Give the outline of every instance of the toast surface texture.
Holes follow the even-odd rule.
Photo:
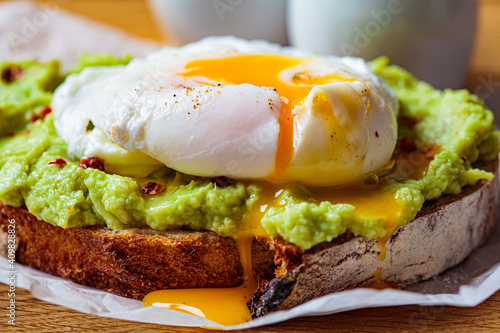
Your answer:
[[[428,203],[414,220],[399,228],[387,243],[387,255],[385,261],[380,261],[381,244],[377,241],[358,237],[344,236],[306,251],[278,239],[264,239],[254,240],[252,251],[254,273],[262,283],[249,305],[253,318],[278,310],[288,309],[318,297],[334,292],[367,285],[373,282],[376,269],[382,266],[382,280],[395,282],[404,286],[430,278],[461,262],[476,248],[484,243],[493,230],[497,219],[500,188],[497,160],[477,167],[496,173],[493,181],[482,181],[475,186],[465,188],[460,195],[448,196]],[[62,229],[39,220],[25,209],[5,206],[0,203],[0,245],[5,249],[8,219],[16,220],[16,261],[75,282],[105,290],[121,296],[141,299],[149,292],[160,289],[183,288],[234,287],[243,282],[243,270],[238,249],[234,240],[211,232],[177,231],[156,231],[144,229],[129,229],[117,232],[99,227]]]

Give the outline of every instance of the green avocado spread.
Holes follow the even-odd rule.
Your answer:
[[[49,109],[52,92],[64,79],[57,61],[43,64],[33,61],[7,62],[0,63],[0,196],[2,204],[20,207],[24,206],[39,219],[64,228],[100,225],[116,230],[132,227],[147,228],[158,230],[210,230],[224,236],[237,236],[266,190],[266,183],[237,181],[226,187],[219,187],[212,180],[188,175],[163,167],[140,179],[111,174],[92,168],[83,168],[66,154],[66,143],[57,135]],[[493,179],[493,174],[471,167],[477,160],[493,160],[499,153],[499,141],[492,114],[480,99],[466,91],[436,90],[397,66],[390,66],[386,58],[379,58],[371,62],[372,69],[395,91],[400,104],[398,152],[415,160],[410,166],[395,161],[394,172],[382,179],[375,180],[380,193],[393,193],[401,209],[395,218],[395,225],[400,226],[414,218],[426,200],[436,199],[445,194],[458,194],[465,185],[474,185],[479,179]],[[282,238],[305,250],[346,233],[372,238],[382,238],[394,230],[387,229],[387,221],[375,215],[365,216],[355,213],[356,207],[348,202],[323,200],[315,194],[315,190],[301,184],[292,184],[282,188],[261,219],[262,226],[269,235]],[[119,59],[108,55],[85,55],[71,72],[75,73],[88,66],[110,66],[128,63],[130,56]],[[153,195],[144,193],[142,187],[151,182],[164,186],[165,190]]]

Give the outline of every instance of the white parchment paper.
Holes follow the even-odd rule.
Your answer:
[[[500,289],[500,221],[494,234],[484,246],[474,252],[465,262],[433,279],[411,286],[403,291],[389,289],[380,291],[369,289],[358,289],[332,294],[312,301],[287,311],[280,311],[238,326],[225,327],[228,329],[238,329],[255,327],[275,323],[300,316],[308,316],[329,314],[367,307],[380,307],[415,304],[424,305],[476,306]],[[113,29],[64,12],[57,7],[57,1],[53,0],[56,5],[51,10],[38,7],[30,2],[19,1],[0,5],[0,59],[17,59],[23,57],[35,57],[41,60],[56,58],[61,59],[65,68],[71,66],[80,52],[108,52],[120,55],[129,52],[139,57],[160,47],[156,43],[135,39]],[[145,308],[140,301],[119,297],[103,291],[73,283],[60,278],[38,271],[17,263],[11,268],[6,258],[0,257],[0,282],[9,284],[9,277],[15,275],[15,287],[26,289],[36,298],[87,313],[112,318],[168,325],[223,327],[210,321],[190,315],[158,308]]]
[[[35,58],[42,61],[57,59],[61,60],[64,70],[74,64],[79,54],[83,52],[108,52],[120,56],[130,52],[135,56],[143,56],[161,47],[152,41],[133,38],[118,30],[89,20],[85,18],[64,12],[58,4],[69,0],[46,0],[46,6],[40,6],[28,1],[14,1],[0,4],[0,59],[14,60],[21,58]]]

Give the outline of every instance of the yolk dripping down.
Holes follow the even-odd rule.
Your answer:
[[[255,236],[267,236],[260,223],[263,216],[268,209],[280,205],[275,199],[283,189],[278,185],[270,183],[263,183],[263,190],[258,201],[254,206],[247,219],[243,221],[242,230],[236,242],[240,252],[240,259],[244,269],[244,282],[240,287],[228,288],[176,289],[155,291],[147,295],[143,300],[144,306],[152,306],[175,310],[208,319],[223,325],[236,325],[252,320],[246,304],[252,297],[258,285],[253,275],[251,256],[251,245]],[[383,218],[386,222],[385,229],[394,231],[401,209],[394,192],[385,192],[375,189],[345,189],[341,191],[324,188],[317,188],[313,193],[311,199],[315,201],[328,201],[334,203],[347,203],[355,206],[355,216],[374,216]],[[390,284],[381,282],[371,287],[385,286]],[[390,236],[380,241],[383,246]],[[380,279],[380,273],[377,269],[377,279]]]
[[[241,286],[232,288],[211,288],[189,289],[175,289],[154,291],[145,296],[142,303],[146,306],[152,306],[164,308],[195,315],[199,317],[208,319],[223,325],[236,325],[252,320],[246,303],[250,301],[258,285],[252,273],[251,248],[253,237],[240,237],[236,242],[240,253],[240,257],[244,270],[244,281]]]
[[[249,215],[243,222],[236,241],[240,256],[240,260],[244,270],[243,277],[244,282],[241,286],[232,288],[174,289],[156,291],[148,294],[143,300],[144,306],[155,306],[191,314],[208,319],[223,325],[236,325],[252,320],[247,304],[251,299],[258,285],[253,273],[251,250],[252,243],[255,236],[268,236],[260,222],[265,213],[279,193],[271,186],[266,186]]]

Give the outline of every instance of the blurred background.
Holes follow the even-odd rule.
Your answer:
[[[435,86],[441,88],[449,87],[454,88],[465,87],[483,98],[500,120],[500,0],[324,0],[109,0],[41,0],[33,2],[46,7],[69,12],[118,29],[132,36],[151,41],[150,45],[181,45],[208,35],[234,34],[245,38],[263,38],[286,45],[292,45],[327,54],[360,56],[370,60],[379,55],[389,55],[392,62],[401,65]],[[2,9],[0,9],[0,31],[3,40],[8,28],[2,28]],[[86,39],[80,30],[76,38]],[[4,58],[10,54],[3,54],[0,46],[0,57]],[[8,2],[0,0],[0,6]],[[149,51],[149,47],[145,47],[144,52]],[[36,38],[29,42],[36,43]]]

